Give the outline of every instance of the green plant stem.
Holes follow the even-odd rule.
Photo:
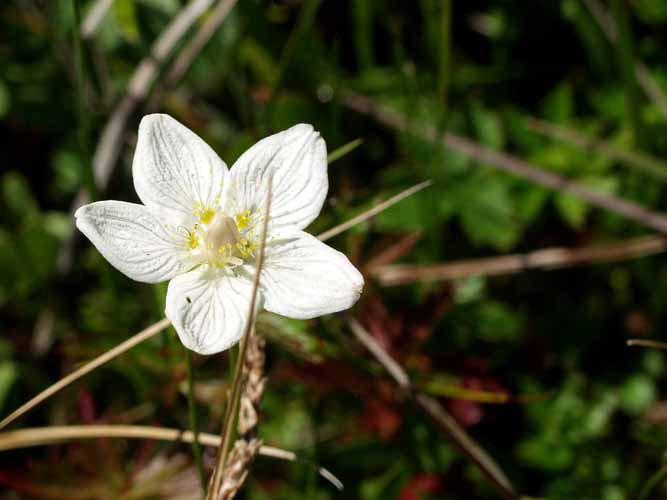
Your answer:
[[[194,438],[192,445],[193,453],[200,479],[201,487],[205,496],[207,491],[207,480],[203,463],[201,445],[199,441],[199,426],[195,398],[195,385],[193,372],[192,353],[189,349],[184,349],[186,356],[188,387],[187,396],[188,400],[189,422]]]
[[[86,104],[86,84],[87,68],[80,31],[81,17],[80,0],[72,0],[72,5],[74,17],[73,27],[72,31],[73,35],[74,55],[77,79],[77,106],[78,138],[82,162],[82,176],[92,201],[97,198],[97,191],[92,166],[89,141],[91,126],[89,115]]]
[[[273,88],[275,93],[280,87],[282,80],[295,52],[298,47],[300,42],[314,21],[318,8],[322,0],[307,0],[303,6],[296,24],[293,30],[290,34],[282,51]]]
[[[349,142],[329,153],[327,160],[329,164],[334,162],[348,154],[358,147],[363,143],[363,138],[358,138]]]
[[[441,13],[440,38],[440,47],[438,91],[444,110],[446,110],[448,102],[448,92],[451,58],[451,29],[452,7],[451,0],[442,0]]]
[[[640,114],[640,107],[641,105],[638,86],[635,75],[635,68],[634,51],[629,19],[625,0],[611,0],[612,13],[618,27],[618,43],[616,53],[618,66],[623,79],[626,98],[626,109],[633,131],[633,137],[635,144],[641,144],[643,141],[642,126]]]
[[[651,493],[658,484],[667,477],[667,465],[664,465],[648,480],[642,489],[638,497],[638,500],[648,500]]]

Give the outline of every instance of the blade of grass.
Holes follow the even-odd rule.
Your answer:
[[[425,188],[431,185],[433,181],[427,180],[403,191],[383,202],[343,223],[320,234],[318,237],[321,241],[327,240],[345,231],[350,228],[367,220],[375,216],[399,202]]]
[[[363,138],[358,138],[354,140],[349,142],[329,153],[327,158],[328,164],[330,164],[345,156],[361,145],[363,142]]]
[[[645,484],[640,493],[638,497],[637,496],[638,500],[648,500],[651,494],[655,488],[660,482],[667,478],[667,465],[663,465],[660,469],[653,474]]]
[[[90,147],[89,140],[91,128],[90,119],[90,114],[87,109],[86,98],[87,66],[79,27],[81,23],[81,17],[80,0],[72,0],[72,6],[74,17],[74,21],[72,29],[74,52],[74,62],[76,70],[77,82],[76,95],[77,93],[77,128],[78,138],[81,156],[82,174],[84,181],[90,197],[93,201],[97,196],[97,190],[92,170],[89,166],[90,161]]]
[[[186,362],[188,387],[187,394],[190,426],[194,437],[192,445],[193,453],[200,480],[201,488],[205,496],[207,489],[207,481],[202,456],[201,446],[198,438],[199,434],[199,428],[196,404],[195,399],[195,389],[194,374],[192,358],[192,352],[188,349],[184,348]]]
[[[643,134],[643,128],[640,114],[641,106],[639,91],[635,75],[635,70],[634,51],[632,37],[626,5],[626,0],[611,0],[611,6],[613,17],[615,18],[618,34],[618,42],[616,45],[616,55],[618,67],[624,83],[624,87],[626,103],[626,112],[630,119],[635,144],[642,142]]]
[[[236,364],[230,395],[228,400],[221,433],[222,437],[215,468],[211,481],[211,486],[206,496],[207,500],[215,500],[219,498],[227,457],[228,448],[231,442],[241,389],[243,366],[246,358],[249,336],[253,334],[254,328],[254,315],[261,272],[264,263],[266,239],[270,208],[272,199],[272,189],[273,177],[269,175],[267,189],[268,194],[265,207],[261,233],[260,244],[257,258],[247,322],[244,333],[239,344],[239,352]]]
[[[46,389],[38,394],[2,420],[0,423],[0,429],[2,429],[36,406],[76,380],[105,364],[116,357],[157,334],[167,328],[170,324],[169,319],[162,319],[110,350],[104,353],[93,360],[85,364]]]
[[[442,0],[440,25],[440,51],[438,79],[438,92],[445,111],[448,103],[448,93],[451,59],[451,31],[452,9],[452,4],[451,0]]]
[[[306,0],[301,8],[299,16],[295,26],[289,35],[281,54],[272,87],[274,96],[279,90],[286,72],[298,47],[308,30],[314,22],[317,12],[322,0]]]
[[[144,439],[188,443],[193,443],[196,439],[194,433],[178,429],[146,426],[120,425],[76,425],[72,426],[53,426],[37,428],[30,428],[0,433],[0,451],[5,451],[29,447],[58,444],[75,440],[109,438],[134,439]],[[292,452],[271,446],[260,446],[259,454],[263,456],[293,462],[303,463],[315,467],[323,478],[330,482],[339,490],[344,489],[341,481],[328,470],[298,456]],[[221,441],[219,436],[207,433],[200,433],[198,437],[199,443],[206,446],[219,447]]]
[[[636,61],[634,69],[636,78],[645,94],[652,100],[654,104],[664,117],[667,117],[667,97],[660,86],[653,77],[647,67],[640,61]],[[604,34],[613,45],[617,44],[619,37],[619,31],[615,21],[602,3],[598,0],[582,0],[589,10]]]

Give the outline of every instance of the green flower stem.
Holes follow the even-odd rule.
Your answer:
[[[80,32],[81,18],[80,0],[72,0],[72,4],[74,19],[72,32],[73,36],[74,56],[77,79],[77,106],[78,138],[83,168],[82,169],[83,178],[87,189],[92,200],[97,199],[97,190],[93,174],[89,140],[91,128],[90,115],[87,109],[86,100],[86,96],[87,66]]]

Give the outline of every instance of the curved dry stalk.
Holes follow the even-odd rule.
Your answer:
[[[266,239],[272,196],[273,175],[268,177],[267,188],[268,193],[262,223],[262,229],[258,254],[256,262],[256,269],[253,281],[253,285],[249,307],[248,319],[244,333],[241,339],[231,390],[227,405],[221,433],[222,437],[222,444],[219,449],[214,472],[211,481],[211,486],[207,494],[206,499],[219,499],[227,458],[227,452],[233,431],[233,424],[236,414],[240,393],[243,371],[249,344],[249,337],[254,333],[254,315],[261,272],[264,263]]]
[[[146,426],[120,425],[76,425],[72,426],[58,426],[31,428],[0,432],[0,452],[22,448],[58,444],[76,440],[107,438],[138,439],[147,439],[187,443],[192,444],[195,438],[191,431],[178,429]],[[304,459],[299,458],[295,453],[275,447],[262,445],[259,449],[259,455],[294,462],[298,462],[315,466],[322,477],[330,482],[339,490],[344,489],[341,481],[328,470]],[[208,433],[199,433],[198,440],[203,446],[220,447],[221,437]]]
[[[631,346],[647,347],[656,349],[667,350],[667,343],[663,342],[645,339],[630,339],[626,341],[626,345]]]
[[[113,0],[97,0],[81,24],[80,30],[81,36],[85,39],[89,39],[94,35],[102,21],[115,1]]]
[[[606,245],[594,245],[570,248],[564,247],[552,247],[521,254],[516,254],[474,259],[468,259],[446,263],[436,263],[424,265],[400,264],[377,266],[371,268],[370,274],[384,286],[403,285],[418,282],[448,281],[483,275],[489,276],[504,275],[521,272],[532,269],[554,269],[598,262],[612,262],[658,254],[667,251],[667,238],[660,236],[644,236]]]
[[[603,194],[580,183],[539,167],[507,153],[489,148],[470,139],[450,132],[441,133],[436,127],[416,124],[415,131],[410,130],[408,118],[404,114],[380,105],[371,98],[350,92],[345,92],[340,100],[348,108],[371,117],[378,122],[397,130],[414,133],[426,140],[439,143],[456,152],[467,156],[486,166],[502,171],[555,191],[567,193],[590,204],[617,214],[663,233],[667,234],[667,217],[660,213],[654,212],[638,204],[613,195]]]
[[[0,423],[0,429],[5,427],[24,414],[54,394],[73,382],[110,361],[116,357],[157,334],[167,328],[170,324],[169,319],[163,319],[143,330],[122,343],[82,366],[38,394],[2,420]]]
[[[452,441],[457,447],[477,465],[480,470],[505,498],[509,500],[519,500],[520,496],[516,493],[511,483],[495,460],[479,445],[472,438],[440,404],[436,399],[422,393],[415,391],[407,374],[404,370],[386,351],[361,325],[357,320],[349,319],[349,326],[357,339],[375,358],[387,371],[403,391],[417,404]]]
[[[431,185],[433,181],[427,180],[405,190],[364,212],[343,223],[328,230],[318,235],[318,239],[325,241],[375,216],[406,198]]]

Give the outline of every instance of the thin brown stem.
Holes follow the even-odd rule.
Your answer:
[[[322,241],[329,239],[347,230],[352,227],[365,221],[375,216],[399,202],[425,188],[433,183],[429,180],[420,183],[405,190],[364,212],[343,223],[320,234],[318,238]]]
[[[436,263],[424,265],[401,264],[372,267],[369,272],[384,286],[402,285],[418,282],[430,282],[456,280],[474,276],[485,275],[489,276],[513,274],[533,269],[554,269],[598,262],[614,262],[657,254],[667,251],[667,238],[660,236],[645,236],[605,245],[586,246],[573,248],[553,247],[522,254],[505,255],[485,258],[461,260],[448,263]]]
[[[187,443],[191,444],[196,440],[193,431],[159,427],[124,425],[75,425],[73,426],[55,426],[32,428],[4,432],[0,433],[0,452],[16,449],[31,447],[64,443],[74,440],[109,438],[134,439],[147,439]],[[310,462],[300,458],[293,452],[270,446],[261,446],[258,453],[263,456],[293,462],[301,462],[314,465]],[[197,439],[201,445],[215,447],[220,447],[220,436],[207,433],[199,433]],[[334,485],[337,489],[342,490],[343,486],[339,479],[326,469],[315,465],[320,475]]]
[[[230,394],[227,405],[221,433],[222,439],[222,444],[218,452],[217,464],[211,479],[211,485],[207,494],[206,499],[213,500],[219,497],[227,456],[227,452],[233,431],[233,426],[237,410],[241,387],[243,367],[246,358],[249,336],[253,333],[255,312],[260,276],[264,262],[266,238],[271,200],[273,177],[269,176],[267,183],[267,198],[262,223],[262,229],[259,249],[256,264],[256,270],[253,281],[253,287],[249,307],[248,320],[241,341]]]
[[[0,429],[5,427],[24,414],[68,385],[137,345],[154,336],[168,327],[171,322],[167,319],[163,319],[143,330],[124,342],[87,363],[49,387],[31,399],[9,415],[0,422]]]
[[[658,349],[663,350],[667,350],[667,343],[658,341],[642,339],[630,339],[625,342],[629,346],[633,346],[646,347]]]
[[[499,466],[487,452],[476,443],[456,421],[440,404],[436,399],[415,390],[406,372],[366,330],[356,320],[350,319],[349,324],[350,328],[359,342],[363,345],[386,370],[405,394],[412,398],[419,408],[427,414],[444,434],[448,436],[461,451],[473,461],[487,478],[507,500],[517,500],[521,497],[516,493],[511,483]]]

